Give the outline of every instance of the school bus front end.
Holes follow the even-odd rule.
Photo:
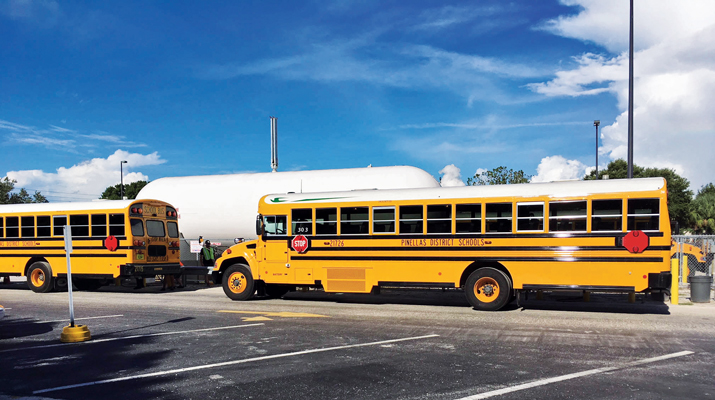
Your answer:
[[[260,277],[260,263],[256,256],[256,251],[258,240],[253,240],[240,243],[230,247],[216,260],[212,273],[213,282],[217,284],[222,284],[225,294],[230,298],[234,300],[244,300],[250,298],[253,294],[256,288],[256,284]]]

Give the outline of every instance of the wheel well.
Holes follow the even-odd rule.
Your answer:
[[[513,286],[513,279],[510,273],[506,267],[500,263],[494,261],[484,262],[478,261],[471,264],[465,269],[460,278],[460,287],[464,287],[464,286],[469,275],[476,270],[483,268],[493,268],[501,271],[506,274],[511,281]]]
[[[49,263],[45,258],[41,257],[33,257],[29,259],[29,260],[26,264],[25,269],[24,267],[23,275],[26,276],[30,266],[34,263],[37,262],[44,262],[48,264],[49,266]],[[51,266],[50,269],[51,271]]]
[[[227,261],[222,262],[219,272],[221,276],[222,277],[226,269],[227,269],[231,266],[237,264],[242,264],[249,265],[250,269],[250,265],[244,257],[234,257],[236,258],[232,258],[225,260]]]

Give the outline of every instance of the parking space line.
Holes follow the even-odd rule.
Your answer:
[[[387,340],[373,342],[356,344],[314,349],[264,356],[218,363],[197,366],[156,372],[96,381],[45,389],[33,391],[33,394],[38,394],[75,388],[117,382],[158,376],[221,367],[258,361],[288,357],[353,348],[371,346],[417,340],[437,337],[440,335],[434,334],[422,336]]]
[[[684,356],[694,354],[692,351],[681,351],[681,352],[650,358],[630,362],[615,366],[599,368],[555,377],[531,382],[501,389],[482,393],[458,399],[459,400],[476,400],[489,398],[549,384],[573,379],[597,374],[619,370],[626,368]]]
[[[111,318],[122,317],[125,315],[109,315],[105,316],[86,317],[80,318],[75,318],[75,321],[82,320],[96,319]],[[70,321],[66,318],[61,320],[43,321],[37,321],[43,323],[68,322]]]
[[[262,323],[255,323],[253,324],[246,324],[222,327],[206,328],[191,330],[164,332],[148,334],[135,335],[123,337],[100,339],[94,339],[89,341],[78,343],[59,343],[55,344],[29,347],[1,350],[0,353],[38,349],[42,349],[55,347],[77,345],[83,345],[113,341],[122,340],[159,336],[190,333],[211,331],[231,329],[265,325]]]

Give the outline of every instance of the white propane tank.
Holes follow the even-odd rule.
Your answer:
[[[272,193],[299,193],[375,189],[423,188],[440,187],[439,183],[427,172],[419,168],[408,166],[380,167],[237,174],[176,177],[161,178],[151,182],[138,193],[137,199],[156,199],[165,201],[177,208],[179,216],[179,227],[183,237],[195,239],[201,236],[205,238],[255,238],[255,221],[259,199],[264,195]]]

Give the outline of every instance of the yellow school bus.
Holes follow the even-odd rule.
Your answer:
[[[256,240],[229,247],[217,261],[213,271],[214,281],[221,282],[227,296],[235,300],[249,299],[258,288],[271,296],[280,296],[297,286],[322,288],[327,292],[367,293],[381,287],[423,287],[462,288],[470,304],[478,310],[499,310],[525,290],[574,290],[637,292],[667,289],[671,282],[669,262],[671,245],[666,183],[661,177],[625,180],[577,181],[510,185],[266,195],[259,201]]]
[[[71,226],[73,251],[71,257],[73,283],[79,290],[95,290],[115,278],[130,277],[138,278],[181,273],[179,246],[178,216],[175,208],[164,202],[156,200],[107,200],[91,202],[0,205],[0,276],[26,276],[29,287],[37,293],[49,292],[66,281],[67,269],[63,226]]]

